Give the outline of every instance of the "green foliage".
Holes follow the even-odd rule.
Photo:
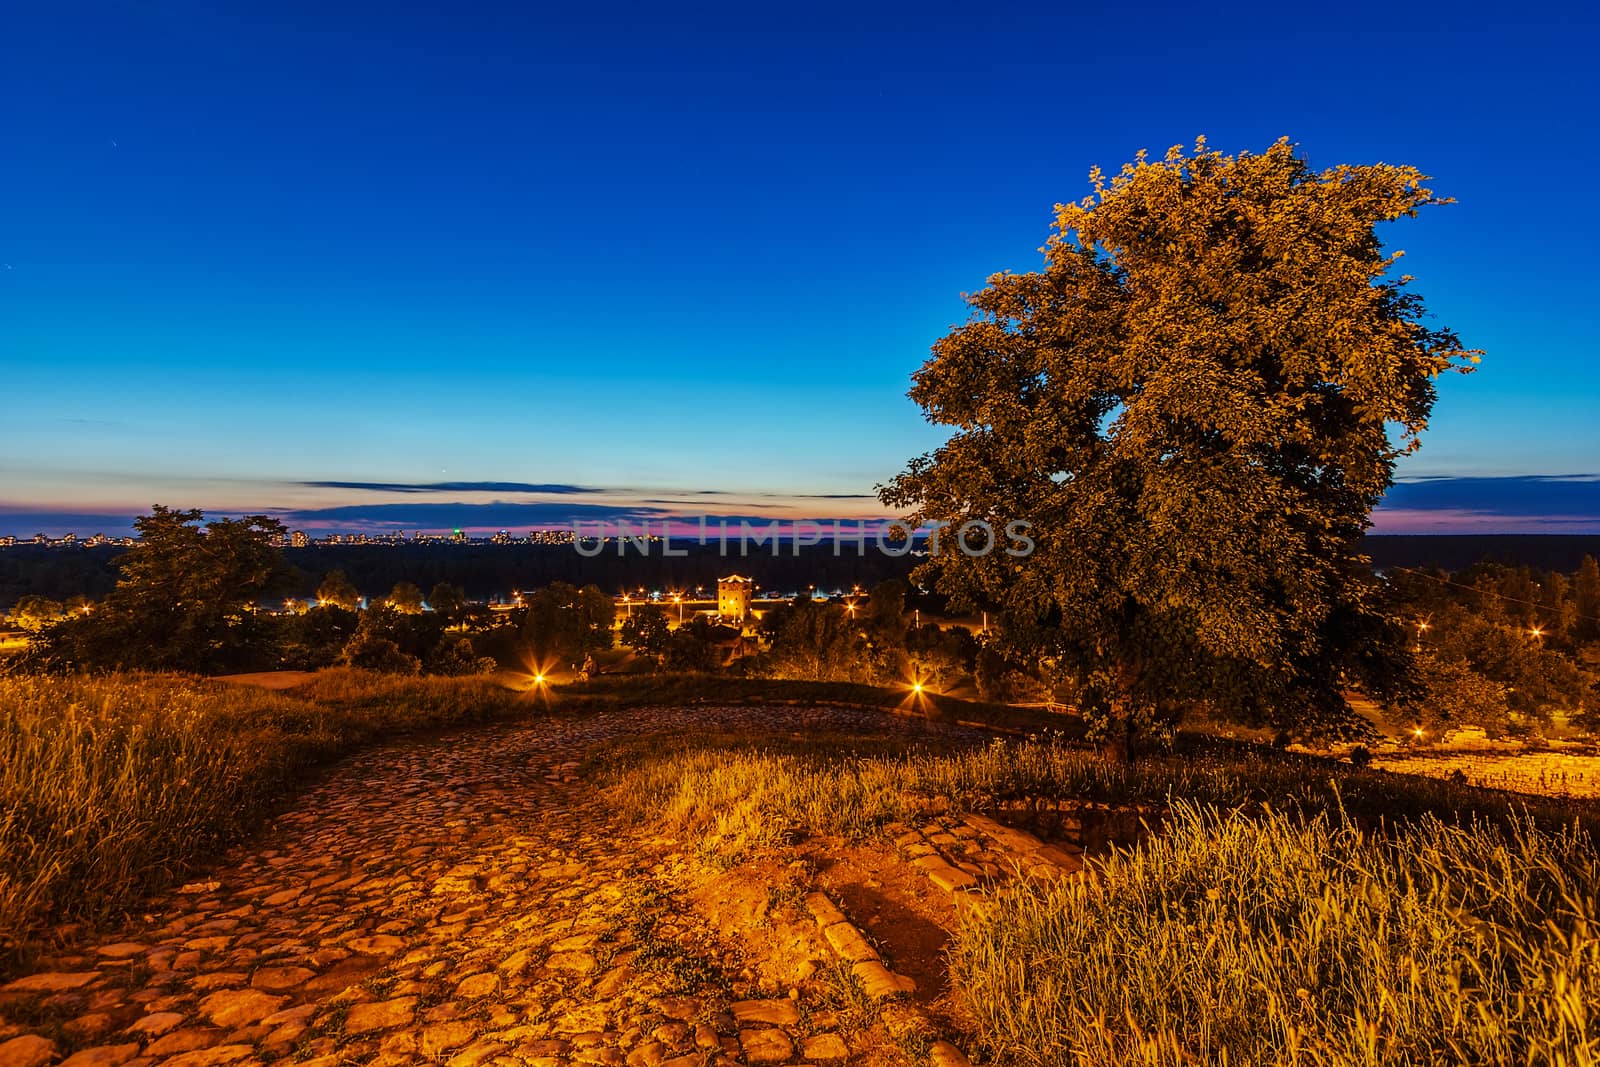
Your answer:
[[[454,622],[467,606],[466,594],[460,587],[447,582],[439,582],[433,588],[428,597],[428,606],[448,622]]]
[[[423,611],[424,601],[421,589],[410,581],[401,581],[395,585],[386,599],[385,605],[403,614],[419,614]]]
[[[1510,722],[1507,688],[1459,661],[1444,660],[1426,653],[1418,657],[1421,690],[1417,700],[1404,708],[1400,724],[1418,723],[1431,730],[1464,725],[1482,726],[1489,734],[1504,734]]]
[[[667,635],[667,647],[661,662],[665,669],[680,673],[710,673],[722,664],[722,659],[710,637],[709,627],[690,627],[686,626]]]
[[[577,663],[589,655],[612,647],[615,605],[611,597],[595,586],[589,585],[580,589],[564,582],[556,582],[527,596],[523,632],[524,639],[540,662],[555,661]]]
[[[646,655],[660,655],[666,653],[670,640],[670,623],[664,610],[659,605],[645,604],[632,610],[623,623],[620,632],[622,642],[638,653]]]
[[[773,678],[815,681],[870,682],[874,680],[866,655],[868,647],[861,627],[839,606],[819,603],[803,597],[789,605],[773,609],[762,621],[762,630],[769,636],[770,650],[766,658],[766,672]]]
[[[200,510],[174,510],[160,506],[133,521],[140,541],[116,562],[121,574],[116,586],[92,612],[69,618],[43,632],[34,660],[51,666],[215,671],[250,666],[263,647],[266,624],[253,616],[256,601],[284,588],[289,578],[277,544],[285,532],[280,521],[263,516],[213,520],[202,526]]]
[[[281,665],[288,669],[317,669],[333,665],[359,627],[361,617],[355,610],[333,605],[331,600],[327,606],[319,606],[285,620],[281,626],[279,636]]]
[[[428,674],[447,676],[461,676],[491,674],[498,668],[495,658],[478,656],[470,639],[446,637],[433,651],[424,663]]]
[[[1116,735],[1130,722],[1160,718],[1182,698],[1203,698],[1304,731],[1335,731],[1354,722],[1342,692],[1352,682],[1384,697],[1406,691],[1405,634],[1394,625],[1359,552],[1369,513],[1390,485],[1396,457],[1414,448],[1432,410],[1437,376],[1476,361],[1449,330],[1436,329],[1376,238],[1376,227],[1440,202],[1414,168],[1380,165],[1313,171],[1286,141],[1259,155],[1172,150],[1162,162],[1140,158],[1108,181],[1094,173],[1095,197],[1059,207],[1043,272],[995,275],[971,300],[975,316],[934,345],[934,357],[916,373],[910,396],[954,436],[879,491],[918,524],[988,521],[998,533],[1014,520],[1030,521],[1036,549],[1023,558],[996,551],[975,559],[955,550],[953,535],[918,574],[961,605],[998,604],[1003,641],[1017,658],[1041,663]]]
[[[1600,641],[1600,564],[1593,555],[1586,555],[1581,564],[1572,584],[1574,631],[1572,637],[1577,641],[1584,642]]]
[[[11,613],[11,622],[21,629],[36,633],[58,622],[68,614],[63,604],[42,596],[31,595],[20,598]]]
[[[1472,723],[1493,729],[1514,716],[1537,724],[1560,712],[1582,719],[1600,705],[1600,673],[1583,656],[1588,629],[1587,595],[1591,557],[1571,579],[1558,573],[1483,564],[1454,575],[1431,571],[1401,570],[1390,579],[1410,618],[1426,691],[1415,710],[1424,719]]]
[[[405,675],[415,675],[421,671],[421,660],[417,657],[403,652],[396,640],[382,636],[373,629],[363,625],[344,647],[339,658],[339,664],[365,670]]]
[[[361,598],[360,593],[345,575],[344,571],[335,569],[326,575],[316,590],[316,597],[321,604],[353,611],[359,607]]]
[[[1010,660],[998,646],[992,643],[980,648],[975,658],[974,677],[979,694],[986,700],[1004,702],[1032,703],[1046,700],[1051,694],[1034,672],[1030,672],[1025,665]]]
[[[937,689],[949,689],[973,675],[979,648],[978,642],[969,630],[958,626],[942,628],[932,625],[924,625],[907,631],[904,648],[911,664],[910,673],[923,683]]]
[[[975,908],[951,944],[954,988],[982,992],[964,997],[986,1051],[1002,1062],[1048,1067],[1114,1063],[1177,1067],[1185,1064],[1428,1065],[1438,1063],[1594,1063],[1600,1049],[1591,1011],[1600,990],[1600,865],[1590,839],[1569,832],[1548,834],[1522,824],[1503,832],[1483,826],[1453,828],[1428,817],[1390,834],[1375,834],[1323,815],[1304,822],[1274,811],[1249,816],[1180,802],[1157,835],[1096,865],[1096,877],[1002,894]]]

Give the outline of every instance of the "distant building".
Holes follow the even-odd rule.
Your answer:
[[[735,575],[718,579],[718,613],[722,618],[743,622],[749,614],[754,586],[753,579]]]
[[[291,533],[290,538],[290,545],[294,548],[308,548],[311,542],[309,535],[305,531],[296,530]]]

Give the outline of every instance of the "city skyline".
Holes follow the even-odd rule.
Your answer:
[[[1170,11],[1131,28],[1092,14],[808,10],[804,18],[744,11],[617,11],[603,24],[569,12],[494,10],[449,20],[407,5],[332,13],[291,5],[251,14],[180,3],[18,11],[11,37],[28,44],[0,69],[12,166],[0,174],[0,194],[20,208],[0,240],[0,344],[8,396],[0,461],[0,534],[120,533],[154,502],[221,515],[262,512],[316,532],[528,528],[602,517],[871,518],[885,515],[872,490],[942,439],[904,395],[911,375],[991,272],[1037,268],[1053,205],[1088,193],[1087,170],[1204,136],[1223,151],[1258,150],[1287,135],[1317,164],[1414,163],[1459,202],[1384,231],[1434,313],[1487,355],[1477,374],[1444,382],[1432,425],[1375,519],[1376,532],[1600,533],[1600,385],[1587,368],[1590,259],[1600,222],[1507,206],[1556,144],[1564,167],[1587,173],[1597,151],[1586,133],[1596,88],[1581,48],[1595,16],[1574,6],[1533,19],[1400,28],[1376,51],[1353,16],[1347,29],[1263,8],[1226,31],[1207,13]],[[1349,80],[1352,58],[1384,75]]]

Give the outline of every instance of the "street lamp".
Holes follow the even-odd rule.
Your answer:
[[[678,610],[678,622],[681,628],[683,622],[683,612],[682,595],[679,593],[674,593],[672,599],[677,604]]]

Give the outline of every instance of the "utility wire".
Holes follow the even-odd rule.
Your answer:
[[[1509,596],[1490,590],[1482,589],[1477,586],[1438,577],[1418,569],[1398,566],[1392,566],[1384,569],[1406,572],[1436,583],[1451,586],[1470,591],[1482,596],[1487,596],[1545,611],[1553,610],[1548,605]],[[1573,618],[1585,621],[1600,623],[1600,618],[1575,614]]]

